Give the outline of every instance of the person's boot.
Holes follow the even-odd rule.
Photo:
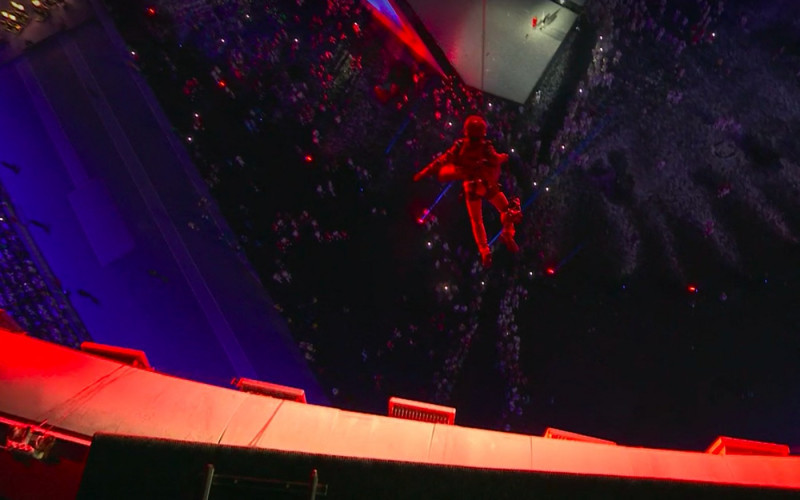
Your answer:
[[[515,233],[515,228],[514,224],[519,223],[522,219],[522,215],[519,198],[515,197],[510,200],[507,208],[501,215],[501,221],[503,228],[500,236],[507,249],[512,253],[516,253],[519,251],[519,247],[514,239]]]
[[[514,238],[514,230],[512,225],[510,230],[506,228],[503,228],[500,237],[506,247],[511,253],[515,253],[519,252],[520,248],[516,242]]]
[[[504,213],[511,224],[516,224],[522,222],[522,213],[521,209],[520,200],[518,197],[514,197],[509,200],[509,204]]]
[[[491,267],[492,263],[492,257],[490,248],[488,246],[480,248],[481,260],[483,267],[487,268]]]

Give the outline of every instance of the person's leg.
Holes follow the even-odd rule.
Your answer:
[[[491,265],[491,252],[489,246],[486,232],[483,221],[482,212],[482,199],[477,189],[477,183],[473,182],[464,182],[465,194],[465,199],[474,238],[480,253],[483,265],[487,267]]]
[[[515,253],[519,251],[519,245],[514,241],[515,231],[515,223],[521,222],[521,211],[518,198],[513,198],[510,203],[505,195],[499,189],[493,193],[489,199],[490,203],[500,212],[502,227],[501,238],[509,251]]]

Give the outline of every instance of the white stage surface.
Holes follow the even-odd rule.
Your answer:
[[[466,0],[406,0],[465,83],[484,92],[521,103],[526,101],[558,49],[577,20],[576,13],[557,3],[546,0]],[[537,17],[537,27],[532,24],[533,17]]]

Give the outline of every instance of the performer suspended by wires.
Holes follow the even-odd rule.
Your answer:
[[[497,153],[490,141],[486,139],[487,123],[481,116],[471,115],[464,122],[464,137],[456,140],[451,147],[414,175],[415,182],[431,175],[436,177],[440,182],[462,180],[466,203],[474,238],[478,247],[483,265],[487,267],[491,265],[492,257],[483,220],[482,207],[483,198],[487,200],[500,212],[502,226],[501,239],[509,251],[516,253],[520,249],[514,239],[515,231],[515,224],[520,222],[522,218],[519,198],[515,197],[509,201],[501,190],[499,182],[501,167],[508,159],[508,153]]]

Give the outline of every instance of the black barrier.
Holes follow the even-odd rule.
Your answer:
[[[93,441],[78,495],[78,499],[113,498],[155,498],[188,499],[208,498],[215,499],[240,498],[341,498],[354,499],[447,498],[470,499],[568,498],[617,499],[782,499],[799,497],[796,491],[670,481],[663,481],[596,476],[492,470],[339,457],[103,434],[98,434]]]

